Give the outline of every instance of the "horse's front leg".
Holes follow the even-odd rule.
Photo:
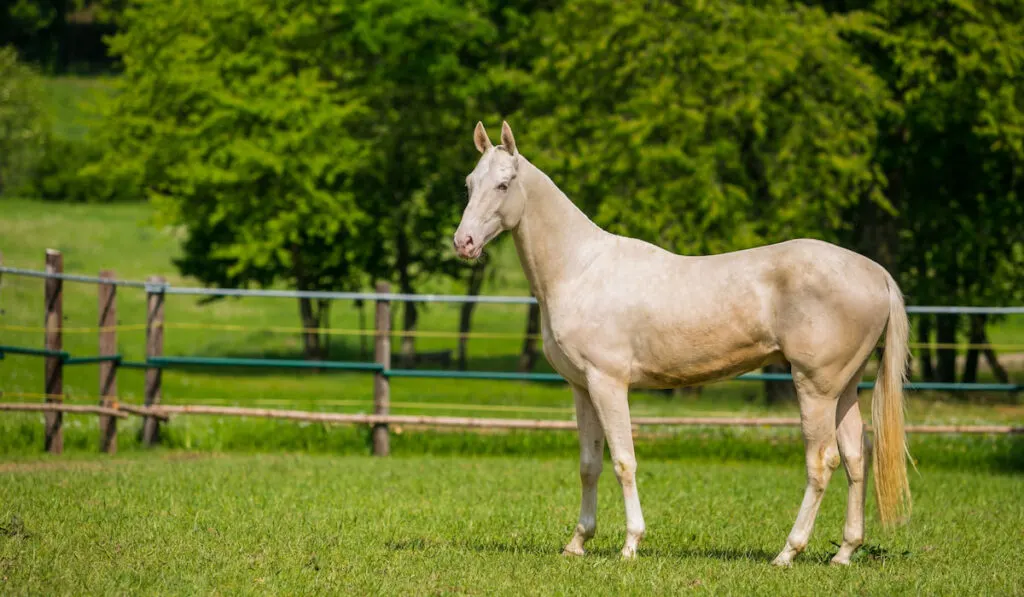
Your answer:
[[[635,457],[628,401],[628,385],[602,373],[588,373],[587,379],[591,401],[603,428],[616,474],[623,492],[627,534],[621,553],[624,559],[631,559],[635,557],[638,545],[644,534],[645,528],[636,482],[637,461]]]
[[[584,389],[574,385],[573,392],[576,407],[580,452],[581,501],[579,517],[573,536],[563,551],[563,555],[584,555],[584,543],[596,533],[597,487],[603,464],[604,433],[588,392]]]

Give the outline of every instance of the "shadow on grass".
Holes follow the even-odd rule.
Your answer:
[[[540,543],[520,540],[470,539],[452,541],[432,539],[421,537],[409,537],[387,541],[386,545],[388,549],[395,551],[426,551],[446,549],[466,550],[481,553],[506,554],[527,554],[541,556],[560,556],[564,546],[559,543]],[[650,557],[689,559],[697,558],[730,561],[769,562],[777,555],[762,549],[752,549],[690,546],[679,548],[658,548],[647,546],[642,546],[639,553],[639,558]],[[587,554],[582,558],[619,559],[621,554],[617,548],[609,547],[587,548]],[[821,559],[826,564],[834,553],[829,555]]]

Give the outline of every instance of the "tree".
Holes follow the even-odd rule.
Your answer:
[[[281,279],[303,291],[362,286],[367,244],[374,242],[363,234],[371,223],[353,188],[352,179],[371,162],[360,140],[374,133],[366,121],[367,110],[356,93],[344,86],[343,71],[325,72],[325,66],[337,59],[322,43],[332,7],[314,2],[249,2],[245,0],[143,1],[124,12],[124,30],[112,40],[111,49],[125,64],[122,87],[110,109],[108,126],[117,149],[101,166],[112,175],[138,178],[156,205],[162,222],[185,227],[184,256],[176,262],[180,270],[207,283],[229,286],[269,285]],[[328,322],[329,302],[299,299],[307,357],[323,358],[325,341],[316,330]]]
[[[48,123],[41,109],[43,92],[36,75],[31,69],[19,62],[17,52],[11,47],[0,47],[0,103],[0,193],[8,192],[19,187],[25,172],[38,157],[48,132]]]
[[[886,255],[905,292],[915,304],[980,305],[1016,303],[1024,299],[1024,200],[1024,109],[1019,90],[1024,59],[1024,5],[1014,0],[963,2],[952,0],[916,0],[909,2],[878,1],[862,3],[868,17],[849,20],[848,34],[863,57],[885,81],[898,108],[883,115],[878,160],[889,182],[884,192],[896,210],[888,214],[854,214],[864,250]],[[987,343],[984,318],[973,318],[968,327],[956,315],[918,317],[918,341],[929,342],[934,325],[940,347],[936,365],[927,349],[918,353],[924,378],[955,382],[957,332],[969,327],[969,337],[973,343]],[[968,355],[966,379],[976,378],[978,352]],[[991,350],[987,354],[995,372],[1001,371]]]
[[[629,8],[604,0],[579,0],[557,13],[545,52],[536,69],[547,85],[534,104],[534,111],[552,115],[535,124],[550,151],[538,158],[558,174],[567,191],[612,230],[649,240],[683,253],[720,252],[801,235],[834,238],[843,225],[844,208],[865,199],[883,204],[879,173],[872,163],[879,114],[884,111],[886,96],[882,83],[841,38],[838,22],[818,9],[749,6],[744,3],[655,2]]]
[[[519,108],[528,80],[524,72],[538,47],[523,42],[534,34],[532,20],[548,6],[549,2],[480,0],[460,3],[442,0],[377,0],[359,3],[358,40],[353,54],[368,65],[353,83],[374,115],[379,134],[367,143],[375,170],[358,178],[359,195],[373,198],[368,207],[381,241],[368,268],[377,277],[397,278],[398,291],[411,294],[425,277],[439,274],[473,281],[471,269],[455,257],[449,243],[466,202],[464,178],[477,156],[468,136],[476,120],[496,119]],[[415,364],[415,331],[419,305],[405,302],[403,310],[402,366]],[[469,326],[473,308],[466,308],[461,325]]]
[[[464,177],[475,152],[468,140],[469,123],[496,114],[501,105],[505,61],[491,16],[515,14],[483,1],[467,4],[446,0],[290,0],[283,2],[267,0],[141,0],[124,9],[111,49],[125,62],[124,88],[110,109],[112,146],[119,148],[100,167],[110,175],[139,178],[159,207],[163,221],[184,226],[189,231],[179,269],[208,283],[244,286],[284,281],[303,290],[355,287],[369,277],[397,280],[399,292],[411,293],[426,275],[460,275],[466,266],[456,259],[448,241],[464,204]],[[303,300],[299,308],[305,328],[317,329],[327,321],[327,304]],[[322,342],[314,332],[306,335],[307,355],[320,355]],[[405,304],[404,328],[412,332],[416,323],[416,304]],[[411,358],[412,334],[402,344]]]
[[[536,147],[548,148],[536,157],[582,207],[613,232],[638,237],[686,254],[718,253],[805,235],[834,241],[848,224],[842,217],[851,206],[864,202],[889,207],[881,191],[885,179],[873,161],[880,117],[887,109],[887,93],[882,82],[842,38],[842,20],[817,9],[776,3],[647,2],[642,5],[599,0],[575,0],[554,14],[535,73],[543,81],[532,98],[531,111],[544,116],[530,126]]]

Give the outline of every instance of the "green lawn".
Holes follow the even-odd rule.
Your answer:
[[[649,531],[637,561],[623,563],[617,557],[624,530],[621,495],[608,466],[599,486],[599,532],[583,559],[566,559],[558,555],[574,524],[578,505],[577,463],[572,459],[427,457],[391,458],[291,455],[198,455],[176,452],[116,459],[31,460],[0,464],[0,589],[6,595],[69,594],[267,594],[667,594],[695,590],[738,595],[823,594],[1014,594],[1024,585],[1019,546],[1024,520],[1024,477],[926,468],[912,477],[916,515],[909,526],[894,532],[881,532],[873,509],[868,518],[868,542],[849,569],[826,565],[841,537],[846,481],[838,474],[824,500],[811,544],[793,569],[777,570],[768,563],[783,543],[799,504],[805,476],[798,466],[699,460],[641,460],[638,481]]]

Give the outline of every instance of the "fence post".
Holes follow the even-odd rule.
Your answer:
[[[385,300],[377,300],[376,304],[375,323],[376,330],[375,357],[376,362],[382,366],[385,371],[391,368],[391,358],[390,335],[391,331],[390,310],[390,302]],[[374,390],[374,415],[389,415],[390,390],[389,379],[382,370],[375,373]],[[379,423],[373,426],[372,434],[373,454],[377,456],[388,456],[390,451],[389,432],[387,424]],[[386,282],[377,282],[376,291],[382,294],[390,293],[391,289],[390,284]]]
[[[45,349],[58,351],[62,351],[62,322],[63,318],[62,301],[62,279],[49,278],[45,279]],[[47,356],[44,363],[44,384],[45,402],[63,402],[63,360],[58,356]],[[45,448],[49,453],[58,454],[63,452],[62,412],[52,411],[44,413],[45,427]],[[63,255],[57,250],[47,249],[45,256],[46,274],[63,273]]]
[[[164,290],[165,278],[158,276],[152,276],[147,279],[148,286],[147,291],[147,322],[146,333],[147,343],[146,354],[147,358],[163,356],[164,314]],[[158,367],[150,367],[146,369],[145,388],[145,406],[156,406],[160,404],[162,394],[161,389],[162,369]],[[157,417],[149,416],[144,421],[142,441],[145,446],[151,446],[159,441],[159,422]]]
[[[99,327],[98,352],[99,356],[111,356],[117,354],[116,329],[117,322],[116,307],[116,287],[113,283],[107,284],[97,284],[98,292],[98,323]],[[111,408],[115,407],[117,388],[116,378],[118,363],[114,361],[100,361],[99,366],[99,384],[100,406]],[[99,420],[100,432],[100,450],[113,455],[117,450],[117,417],[101,415]],[[112,281],[115,277],[114,271],[102,270],[98,277]]]

